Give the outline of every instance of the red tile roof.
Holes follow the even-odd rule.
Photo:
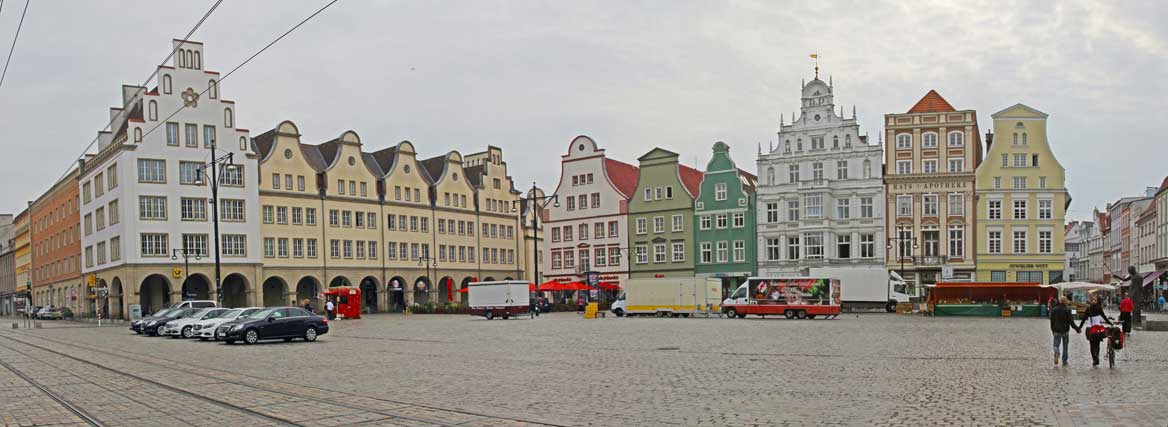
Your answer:
[[[1164,192],[1167,188],[1168,190],[1168,177],[1165,177],[1157,191],[1157,194],[1161,192]]]
[[[635,166],[605,157],[605,169],[609,180],[626,199],[632,197],[637,184],[639,173],[639,169]]]
[[[949,104],[949,103],[934,90],[930,90],[927,94],[918,101],[907,113],[924,113],[947,112],[953,112],[957,110]]]
[[[693,198],[697,198],[700,192],[700,187],[703,176],[702,172],[688,166],[679,164],[679,171],[682,182],[688,192]]]

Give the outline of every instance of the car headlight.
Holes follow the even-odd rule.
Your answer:
[[[231,329],[233,331],[239,330],[243,328],[243,325],[241,324],[236,324],[238,325],[234,325]]]

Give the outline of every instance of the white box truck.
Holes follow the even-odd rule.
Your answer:
[[[897,303],[908,303],[917,296],[900,276],[881,267],[863,267],[857,268],[835,267],[826,267],[822,268],[810,268],[809,276],[837,279],[841,282],[841,297],[843,310],[850,311],[854,309],[873,308],[883,308],[888,312],[895,312]]]
[[[470,314],[476,316],[484,316],[488,321],[497,316],[506,319],[514,315],[529,313],[530,309],[530,284],[525,281],[491,281],[489,282],[473,282],[468,284],[468,301]]]
[[[618,316],[654,315],[660,317],[671,316],[675,317],[696,314],[719,314],[722,297],[721,280],[690,277],[681,278],[653,278],[629,279],[624,286],[624,293],[611,305],[611,311]]]

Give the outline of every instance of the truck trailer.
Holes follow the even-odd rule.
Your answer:
[[[690,277],[683,278],[657,278],[629,279],[624,286],[624,293],[612,304],[611,311],[618,316],[654,315],[660,317],[670,316],[674,317],[698,314],[716,314],[720,312],[721,292],[721,280]]]
[[[512,316],[530,312],[530,284],[525,281],[491,281],[489,282],[473,282],[468,284],[468,302],[470,314],[474,316],[484,316],[488,321],[496,317],[507,319]]]
[[[895,311],[898,303],[908,303],[917,295],[911,295],[906,282],[897,274],[880,267],[863,267],[857,268],[835,267],[809,268],[809,276],[836,279],[840,281],[842,294],[841,299],[842,310],[867,309],[882,308],[891,313]]]
[[[728,318],[744,318],[748,315],[771,316],[783,315],[787,318],[812,319],[817,317],[832,318],[839,315],[841,311],[840,298],[840,280],[823,277],[751,277],[722,302],[722,309]]]

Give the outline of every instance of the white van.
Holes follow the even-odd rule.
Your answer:
[[[181,309],[192,308],[212,308],[219,307],[215,301],[207,300],[189,300],[187,301],[182,301],[172,304],[171,308]]]

